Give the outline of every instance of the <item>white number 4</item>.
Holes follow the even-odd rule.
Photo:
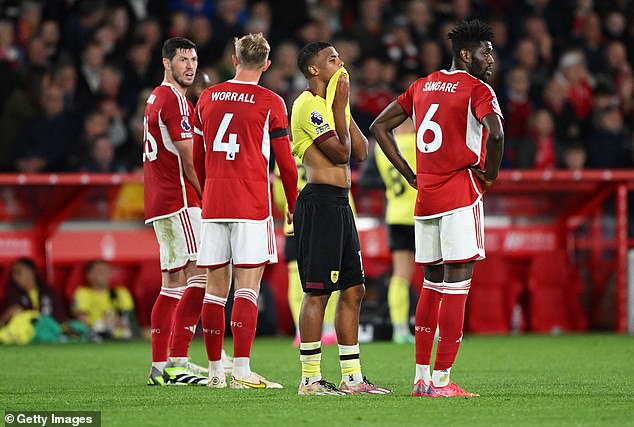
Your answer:
[[[224,142],[223,139],[230,123],[234,115],[233,113],[226,113],[223,118],[213,142],[213,151],[222,152],[226,152],[226,160],[235,160],[235,154],[239,151],[240,147],[237,143],[237,134],[233,133],[228,133],[228,142]]]

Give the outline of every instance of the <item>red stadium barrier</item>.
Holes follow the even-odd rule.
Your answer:
[[[8,276],[8,266],[19,256],[33,257],[45,269],[48,279],[67,296],[77,285],[80,271],[86,261],[101,257],[113,263],[120,280],[126,280],[137,301],[141,323],[147,324],[152,302],[159,289],[158,248],[151,228],[143,225],[138,208],[142,177],[133,175],[47,174],[2,174],[0,178],[3,194],[0,200],[0,217],[5,225],[0,231],[0,299]],[[627,235],[627,193],[634,188],[634,171],[502,171],[494,188],[485,199],[487,253],[511,267],[513,279],[528,289],[529,297],[541,298],[539,280],[529,273],[534,258],[553,251],[565,254],[570,263],[569,268],[578,273],[582,271],[590,301],[598,301],[610,288],[610,280],[616,282],[614,300],[617,308],[613,328],[621,332],[626,331],[626,252],[634,243]],[[507,332],[510,326],[501,324],[499,319],[509,318],[509,292],[500,293],[495,284],[481,282],[477,267],[467,321],[475,332]],[[367,276],[377,276],[390,271],[390,256],[383,227],[379,225],[359,230]],[[290,315],[286,301],[287,282],[285,263],[267,268],[265,278],[273,288],[281,331],[290,332]],[[490,298],[505,302],[504,308],[494,315],[499,318],[488,327],[479,302]],[[359,200],[357,206],[360,216],[382,217],[383,200]],[[591,327],[596,323],[599,309],[592,306],[586,314]],[[375,199],[383,196],[375,191],[360,191]],[[278,236],[279,253],[282,253],[283,237],[280,230]],[[563,296],[564,300],[576,299],[576,291]],[[128,202],[124,202],[122,187],[127,189]],[[113,216],[134,219],[125,221],[113,220]],[[536,316],[531,307],[526,312],[529,317]],[[614,203],[614,214],[605,210]],[[420,271],[414,284],[420,287]],[[575,330],[581,327],[577,324],[565,329]],[[606,230],[606,217],[613,228]],[[130,202],[130,193],[135,207],[124,205]],[[546,301],[561,300],[548,295]],[[574,303],[566,310],[574,314]],[[487,270],[483,262],[479,268]]]

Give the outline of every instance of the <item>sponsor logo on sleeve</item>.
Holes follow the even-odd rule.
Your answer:
[[[183,116],[181,121],[181,125],[182,129],[186,132],[190,132],[191,131],[191,127],[189,123],[189,119],[188,116]]]
[[[324,122],[324,120],[322,116],[319,112],[315,111],[312,111],[310,115],[311,123],[312,121],[313,125],[318,126],[322,125]]]
[[[330,130],[330,125],[326,122],[321,114],[316,111],[312,111],[310,115],[311,122],[315,127],[315,134],[319,135],[329,130]]]
[[[497,98],[493,98],[492,102],[491,103],[494,110],[494,111],[499,112],[501,111],[499,104],[497,100]]]

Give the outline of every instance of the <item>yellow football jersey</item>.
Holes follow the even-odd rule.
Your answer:
[[[330,78],[325,99],[307,90],[301,93],[293,103],[291,117],[291,127],[293,147],[293,155],[302,160],[306,149],[313,143],[322,139],[326,139],[336,132],[333,112],[332,107],[334,100],[334,94],[336,87],[336,83],[340,74],[348,72],[342,67]],[[350,109],[349,104],[346,107],[346,120],[349,127],[350,121]]]
[[[79,312],[86,313],[88,317],[88,324],[91,326],[99,320],[104,318],[108,312],[125,311],[133,311],[134,307],[134,301],[129,291],[123,287],[118,287],[114,289],[115,298],[111,298],[111,289],[97,291],[89,287],[78,287],[74,294],[74,301],[75,309]]]
[[[375,144],[375,151],[376,164],[386,188],[386,196],[387,202],[385,219],[387,224],[408,225],[414,225],[413,213],[417,195],[417,191],[409,185],[405,179],[392,164],[387,158],[380,148],[379,144]],[[413,133],[395,134],[396,142],[401,152],[409,164],[414,168],[416,164],[416,135]]]

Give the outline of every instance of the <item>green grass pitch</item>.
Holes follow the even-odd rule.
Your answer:
[[[617,426],[634,425],[634,336],[592,335],[498,337],[465,337],[451,378],[468,390],[480,393],[483,397],[468,399],[431,399],[410,397],[414,368],[414,346],[373,343],[360,346],[363,371],[372,382],[395,389],[392,396],[300,397],[296,395],[299,378],[298,352],[286,338],[256,339],[252,355],[252,369],[286,386],[285,390],[216,390],[203,387],[149,387],[144,384],[149,370],[150,343],[142,341],[127,343],[9,346],[0,347],[0,358],[3,373],[0,382],[0,403],[4,410],[102,410],[102,426],[231,426],[235,425],[254,426],[340,426],[397,426],[548,425],[559,426],[612,425]],[[327,380],[338,383],[340,377],[336,347],[326,347],[322,359],[322,372]],[[205,356],[203,342],[196,338],[191,347],[192,360],[204,365]],[[228,341],[224,348],[232,349]]]

